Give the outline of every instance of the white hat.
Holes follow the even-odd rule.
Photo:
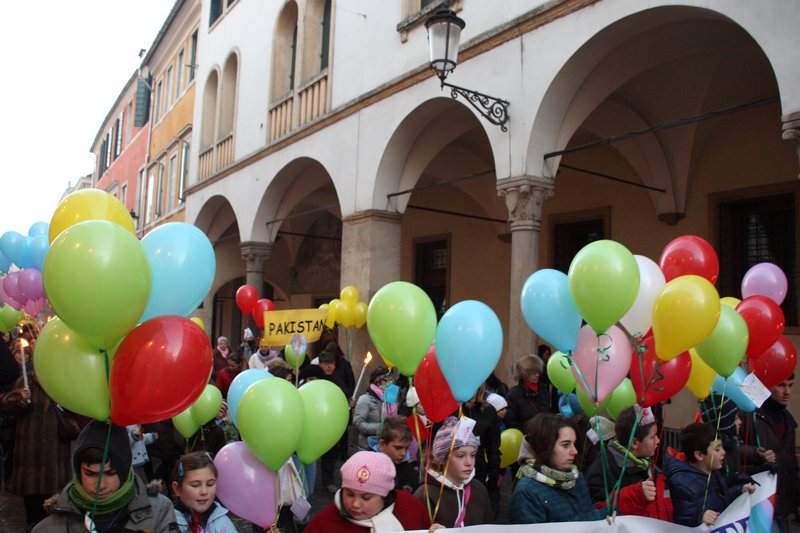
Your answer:
[[[246,340],[250,340],[254,338],[252,331],[250,328],[245,328],[243,334],[244,339]]]
[[[498,394],[494,393],[490,393],[487,397],[487,402],[495,408],[496,412],[500,412],[503,409],[507,408],[508,404],[505,398]]]

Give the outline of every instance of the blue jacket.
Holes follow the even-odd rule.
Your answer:
[[[204,531],[208,533],[237,533],[237,530],[227,514],[228,510],[217,502],[213,502],[214,508],[209,518]],[[190,531],[189,525],[186,514],[176,510],[175,514],[177,519],[178,528],[181,533],[186,533]]]
[[[524,477],[518,481],[513,491],[509,508],[510,522],[514,524],[583,521],[600,520],[606,518],[606,511],[602,509],[595,509],[590,499],[588,487],[585,477],[581,475],[572,489],[566,490],[551,487],[529,477]]]
[[[674,510],[674,522],[686,526],[693,527],[701,524],[703,515],[706,510],[721,512],[742,492],[743,483],[738,483],[728,488],[725,479],[720,471],[713,471],[709,481],[707,474],[685,461],[669,455],[664,455],[664,469],[669,487]]]

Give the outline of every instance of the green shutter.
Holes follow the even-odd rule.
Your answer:
[[[138,79],[136,94],[136,104],[134,120],[134,127],[143,127],[149,121],[150,94],[150,90],[148,87],[148,82],[142,79]]]

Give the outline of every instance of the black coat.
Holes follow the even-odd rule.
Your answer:
[[[550,399],[546,392],[546,387],[540,389],[540,393],[536,393],[521,382],[511,388],[506,399],[508,403],[507,412],[504,422],[508,428],[516,428],[525,433],[525,423],[537,414],[544,412],[551,412],[550,405]]]

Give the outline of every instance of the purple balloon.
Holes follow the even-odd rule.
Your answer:
[[[23,295],[19,285],[19,271],[8,273],[3,282],[5,293],[21,305],[25,303],[28,299]]]
[[[18,276],[18,288],[26,300],[35,300],[41,298],[44,294],[41,272],[35,268],[28,268],[21,271]]]
[[[757,264],[750,268],[745,274],[743,278],[741,288],[743,299],[751,296],[758,295],[764,296],[769,298],[780,305],[786,297],[788,284],[786,275],[781,268],[774,264],[765,262]]]
[[[217,488],[217,495],[225,507],[235,514],[264,528],[274,523],[277,509],[276,490],[280,493],[276,481],[275,473],[271,471],[252,454],[244,442],[238,441],[226,445],[215,455],[214,462],[218,471]]]
[[[17,310],[21,309],[21,304],[6,294],[4,287],[4,279],[3,282],[0,282],[0,304],[7,304]]]

